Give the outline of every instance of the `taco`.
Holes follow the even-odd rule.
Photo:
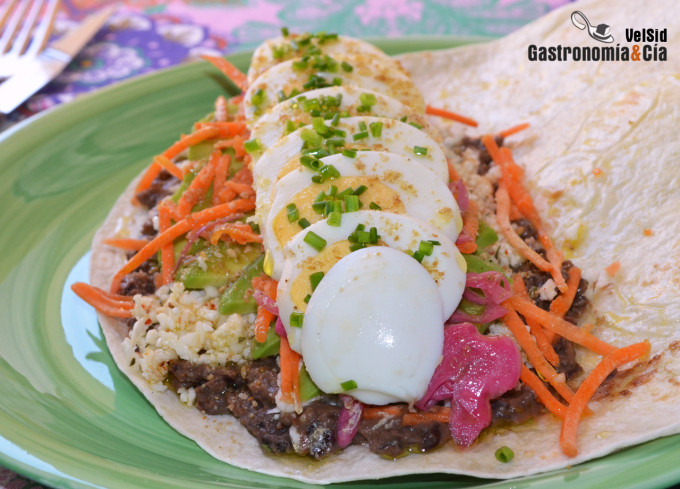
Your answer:
[[[672,270],[663,268],[678,251],[671,237],[678,198],[662,180],[672,174],[670,126],[662,123],[677,97],[677,79],[655,65],[641,78],[619,63],[583,78],[582,68],[568,63],[559,79],[564,89],[553,94],[543,67],[526,62],[525,70],[536,70],[528,88],[501,62],[518,63],[508,55],[532,42],[586,43],[568,23],[569,11],[562,9],[499,42],[440,52],[401,56],[401,65],[379,57],[383,83],[393,69],[395,93],[413,93],[403,68],[426,97],[402,114],[384,99],[376,85],[350,88],[352,103],[343,106],[340,75],[361,71],[360,43],[340,37],[287,34],[264,48],[298,72],[273,93],[252,74],[250,82],[222,60],[215,60],[246,94],[217,101],[215,111],[164,153],[124,191],[92,242],[91,285],[77,284],[75,290],[96,307],[113,359],[168,423],[220,460],[255,471],[310,482],[330,482],[436,472],[507,478],[568,466],[648,439],[680,431],[680,416],[671,408],[680,396],[680,338]],[[593,106],[585,117],[565,110],[576,97],[565,88],[578,81],[593,94]],[[281,121],[280,141],[262,145],[253,133],[273,111]],[[588,15],[625,26],[624,13],[605,13],[602,1],[581,5]],[[425,109],[444,137],[430,137],[422,121]],[[483,131],[451,120],[475,122],[449,111],[456,110],[483,120]],[[488,76],[500,73],[496,90],[488,91]],[[258,67],[273,61],[257,51]],[[347,54],[339,56],[341,42],[352,42]],[[257,170],[270,159],[275,172]],[[644,257],[636,252],[642,239],[647,245]]]

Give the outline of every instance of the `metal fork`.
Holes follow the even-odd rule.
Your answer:
[[[7,78],[13,74],[24,60],[35,58],[44,48],[50,36],[60,0],[6,0],[0,10],[0,66],[0,79]]]

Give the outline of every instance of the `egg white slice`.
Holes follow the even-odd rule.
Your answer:
[[[307,306],[301,331],[301,349],[306,368],[315,384],[323,391],[329,393],[346,393],[365,403],[382,405],[394,402],[414,403],[425,394],[430,380],[441,358],[444,335],[442,302],[435,282],[425,269],[413,258],[400,251],[385,247],[371,247],[356,251],[339,260],[318,285]]]
[[[376,46],[362,40],[339,35],[335,38],[322,37],[312,34],[291,34],[285,37],[281,36],[266,40],[255,49],[247,75],[248,84],[252,84],[257,77],[272,67],[284,61],[309,54],[310,47],[318,48],[321,53],[330,55],[345,54],[363,54],[390,60],[391,58]]]
[[[322,107],[322,112],[329,113],[347,113],[349,117],[366,115],[396,119],[406,118],[405,122],[417,124],[438,143],[442,143],[440,134],[422,115],[393,98],[371,90],[354,86],[335,86],[310,91],[279,103],[268,112],[260,117],[251,130],[251,137],[258,140],[263,151],[277,143],[280,139],[287,135],[285,124],[289,121],[297,127],[310,124],[313,117],[309,108],[318,106]],[[361,100],[362,96],[366,99],[373,96],[376,102],[367,109]],[[340,98],[339,104],[334,106],[324,105],[325,101]]]
[[[326,220],[316,222],[294,237],[284,249],[285,260],[282,274],[278,285],[277,296],[280,317],[286,329],[291,347],[300,353],[301,328],[290,328],[290,315],[295,312],[305,312],[307,305],[303,299],[308,293],[313,296],[310,283],[310,277],[313,273],[321,271],[326,273],[342,258],[350,253],[348,238],[360,224],[364,224],[366,231],[375,226],[380,237],[379,244],[404,252],[412,252],[419,249],[420,242],[432,240],[441,243],[433,247],[431,255],[424,257],[421,264],[437,284],[443,306],[442,322],[448,318],[459,304],[465,285],[466,262],[452,241],[429,224],[409,216],[377,211],[363,210],[344,214],[339,227],[329,226]],[[319,252],[304,240],[310,231],[326,241],[325,248]],[[375,299],[380,300],[378,292]]]
[[[248,88],[244,97],[244,111],[246,122],[250,127],[272,107],[281,101],[278,95],[283,94],[288,97],[295,89],[300,93],[323,87],[317,85],[305,87],[312,77],[321,77],[328,86],[340,84],[358,86],[388,95],[411,107],[419,113],[424,113],[425,103],[422,95],[409,76],[404,73],[394,61],[363,54],[349,55],[344,54],[333,56],[339,67],[334,71],[312,67],[314,60],[309,60],[307,69],[295,69],[294,64],[300,60],[292,59],[281,63],[264,72]],[[339,66],[343,61],[351,66],[351,71],[347,71]]]
[[[363,184],[369,188],[358,197],[363,204],[363,209],[368,209],[371,202],[377,203],[384,211],[402,213],[429,223],[451,240],[455,242],[462,227],[462,220],[457,203],[448,187],[430,171],[412,158],[393,153],[370,151],[358,152],[355,158],[337,154],[320,159],[324,165],[332,165],[340,173],[340,178],[320,183],[313,183],[310,178],[316,174],[305,167],[300,167],[285,176],[276,183],[273,203],[262,228],[265,248],[271,253],[273,261],[273,271],[271,275],[276,281],[280,278],[284,262],[283,247],[293,235],[304,231],[296,221],[290,222],[286,209],[291,202],[296,203],[298,218],[304,218],[313,223],[324,218],[312,209],[314,198],[321,192],[330,193],[330,186],[335,186],[339,193],[350,187],[355,189]]]
[[[327,120],[326,125],[345,131],[345,137],[336,137],[332,139],[344,139],[346,148],[363,149],[401,154],[410,157],[430,170],[444,183],[448,183],[448,166],[446,158],[439,144],[423,131],[409,124],[397,120],[374,117],[361,116],[341,119],[336,127]],[[299,158],[304,144],[302,137],[303,127],[286,136],[263,153],[253,168],[253,185],[256,191],[256,219],[262,226],[271,204],[273,184],[287,173],[300,166]],[[368,137],[355,141],[353,135],[362,132],[359,127],[362,122],[368,129]],[[376,137],[371,134],[370,127],[372,123],[382,123],[381,135]],[[415,147],[425,148],[427,154],[416,154]]]

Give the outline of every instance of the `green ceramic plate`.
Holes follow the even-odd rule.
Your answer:
[[[223,464],[203,452],[195,443],[173,431],[116,368],[106,348],[93,311],[74,297],[68,286],[74,281],[87,280],[88,250],[92,235],[130,179],[149,163],[149,159],[209,110],[217,95],[234,89],[204,63],[182,66],[124,83],[48,112],[3,134],[0,140],[0,250],[0,464],[49,485],[62,488],[128,488],[309,487],[302,483],[257,474]],[[342,484],[347,487],[511,487],[515,488],[596,487],[664,487],[680,481],[680,435],[655,441],[595,461],[552,473],[507,482],[440,475],[410,477]],[[471,39],[411,38],[381,41],[377,43],[391,54],[412,50],[433,49],[469,43]],[[250,55],[241,53],[230,58],[240,69],[246,69]]]

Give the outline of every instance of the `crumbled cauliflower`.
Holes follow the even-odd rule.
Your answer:
[[[186,291],[181,281],[159,288],[154,295],[147,296],[135,295],[135,306],[133,311],[136,321],[128,336],[123,342],[123,348],[132,363],[141,371],[142,375],[154,389],[161,391],[167,389],[164,384],[170,360],[180,359],[219,366],[231,361],[242,363],[249,359],[253,332],[254,314],[243,316],[236,314],[225,316],[219,313],[219,292],[214,286],[198,291]],[[179,394],[185,402],[192,403],[196,395],[188,391]]]

